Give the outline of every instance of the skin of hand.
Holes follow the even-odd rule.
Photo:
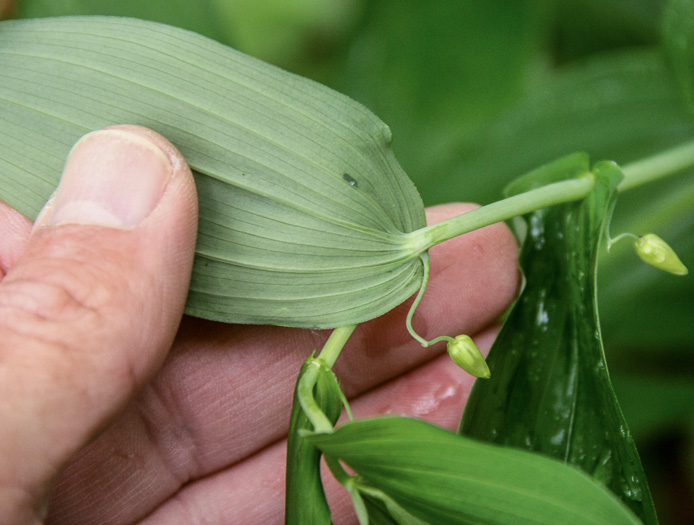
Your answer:
[[[85,136],[72,150],[59,189],[34,224],[0,202],[0,410],[0,524],[100,524],[283,523],[285,446],[294,385],[301,363],[328,338],[329,332],[268,326],[226,325],[182,316],[190,274],[197,226],[197,202],[192,175],[179,153],[163,137],[138,126],[119,126]],[[409,414],[455,430],[473,379],[454,365],[445,353],[445,344],[423,350],[404,328],[409,302],[379,318],[360,325],[334,367],[357,418],[378,414]],[[502,223],[472,232],[431,249],[431,283],[414,319],[415,328],[425,337],[470,333],[484,352],[494,339],[496,320],[516,294],[519,281],[516,241]],[[326,490],[337,524],[356,523],[346,491],[326,477]],[[427,209],[430,224],[475,208],[469,204],[451,204]]]

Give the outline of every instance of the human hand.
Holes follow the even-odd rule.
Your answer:
[[[29,222],[4,205],[0,206],[0,398],[0,520],[3,525],[39,523],[45,511],[49,487],[70,456],[105,427],[160,366],[170,348],[182,314],[191,271],[197,225],[197,199],[190,169],[175,148],[160,136],[142,128],[123,126],[88,135],[72,150],[60,186],[31,229]]]
[[[33,508],[47,492],[51,478],[67,463],[55,483],[47,522],[53,524],[133,523],[164,524],[215,523],[282,523],[284,510],[284,448],[294,384],[300,366],[313,349],[321,347],[329,332],[286,328],[227,325],[185,317],[164,365],[135,397],[135,387],[145,383],[146,372],[129,383],[101,365],[100,359],[112,363],[127,352],[105,341],[97,348],[93,343],[87,350],[98,352],[99,360],[90,357],[64,373],[52,390],[26,389],[42,403],[41,396],[83,400],[86,382],[107,392],[92,393],[99,401],[99,413],[83,403],[60,404],[54,417],[63,431],[78,434],[71,426],[92,428],[59,449],[44,457],[33,451],[32,440],[54,444],[56,440],[41,431],[30,417],[21,418],[23,445],[6,456],[16,473],[26,454],[37,463],[53,465],[31,488]],[[405,327],[407,304],[358,328],[334,368],[358,418],[381,413],[407,413],[454,429],[473,380],[448,360],[444,345],[424,350],[409,335]],[[476,340],[483,349],[491,344],[494,322],[513,297],[518,284],[515,243],[504,225],[494,225],[447,242],[431,250],[432,275],[426,295],[415,317],[415,327],[424,336],[461,333],[478,334]],[[152,280],[118,296],[122,301],[129,291],[143,304],[139,311],[114,307],[133,331],[146,329],[152,321],[141,312],[161,308],[182,308],[183,300],[175,307],[148,294],[159,285]],[[0,262],[13,267],[5,281],[34,253],[30,245],[16,264],[29,230],[25,225],[0,246]],[[153,337],[136,350],[129,345],[129,369],[152,371],[165,353]],[[355,523],[345,491],[329,481],[328,495],[335,508],[335,523]],[[448,205],[427,210],[430,223],[469,210],[471,205]],[[32,363],[23,374],[33,382],[47,374],[43,361]],[[131,272],[142,273],[132,250],[120,256]],[[13,478],[0,474],[3,487],[13,487]],[[101,327],[91,340],[113,331]],[[104,431],[86,446],[96,427]],[[2,440],[6,430],[0,430],[0,448],[10,451]],[[179,212],[167,207],[172,222]],[[175,199],[170,187],[166,197]],[[116,419],[107,417],[121,410]],[[82,339],[87,329],[79,328]]]

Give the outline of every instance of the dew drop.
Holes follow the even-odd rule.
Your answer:
[[[643,495],[640,482],[636,478],[635,476],[631,476],[628,480],[622,481],[622,485],[623,493],[627,498],[633,501],[642,501]]]

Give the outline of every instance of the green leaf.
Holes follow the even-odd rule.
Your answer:
[[[557,9],[556,18],[556,32],[554,53],[558,55],[554,60],[562,62],[579,59],[588,54],[616,47],[634,47],[657,43],[658,39],[664,0],[578,0],[570,0],[555,3]]]
[[[584,153],[574,153],[539,167],[528,173],[514,180],[506,187],[505,192],[506,196],[513,196],[550,184],[579,177],[588,174],[590,170],[590,162],[588,154]]]
[[[200,227],[190,294],[186,310],[189,314],[227,322],[286,325],[324,328],[358,323],[385,313],[412,295],[420,285],[422,270],[417,254],[412,254],[405,234],[426,225],[421,198],[392,155],[390,129],[361,105],[331,90],[258,61],[198,35],[159,24],[123,18],[77,17],[0,22],[0,144],[0,199],[33,219],[53,191],[70,148],[85,132],[115,124],[130,123],[149,127],[165,135],[179,148],[195,172],[200,204]]]
[[[478,132],[476,140],[461,144],[459,164],[446,175],[417,184],[430,203],[451,200],[451,195],[483,203],[497,200],[503,187],[517,176],[573,151],[585,151],[593,158],[611,159],[623,165],[692,139],[694,135],[694,122],[661,50],[632,49],[592,57],[561,69],[532,91],[511,110],[495,119]],[[611,354],[620,350],[631,362],[635,346],[652,346],[652,352],[660,356],[678,348],[686,351],[694,337],[694,300],[694,278],[674,279],[641,264],[628,246],[617,244],[609,255],[600,259],[600,309],[605,340]],[[611,229],[614,235],[625,231],[640,234],[652,231],[666,239],[676,250],[685,265],[694,266],[694,173],[682,175],[620,194]]]
[[[35,18],[56,17],[76,15],[102,15],[130,17],[163,23],[190,30],[225,43],[231,43],[231,39],[225,26],[224,19],[220,17],[220,10],[215,3],[209,0],[199,0],[195,2],[184,0],[167,0],[165,7],[161,3],[138,0],[65,0],[58,2],[51,0],[19,0],[18,5],[18,17],[23,18]]]
[[[609,492],[580,471],[540,455],[478,442],[414,419],[389,417],[359,421],[343,425],[331,434],[316,434],[306,438],[325,453],[335,456],[346,463],[371,485],[383,491],[404,510],[425,521],[438,524],[553,524],[562,523],[603,525],[635,524],[639,523],[632,513]]]
[[[368,512],[368,516],[369,520],[368,525],[400,525],[394,519],[388,510],[385,504],[382,500],[365,495],[362,495],[364,505]]]
[[[426,525],[429,523],[419,519],[406,512],[391,498],[381,491],[371,488],[365,488],[362,481],[361,488],[361,495],[368,513],[369,525]]]
[[[495,342],[487,360],[491,371],[490,380],[476,383],[468,400],[461,425],[461,433],[474,438],[542,453],[580,468],[608,487],[648,524],[658,523],[640,460],[610,383],[601,340],[596,305],[595,272],[598,246],[611,211],[617,187],[623,176],[614,163],[600,162],[592,169],[597,181],[593,193],[582,202],[573,202],[534,212],[526,217],[527,231],[520,258],[526,281],[524,289]]]
[[[477,132],[475,139],[460,145],[460,160],[450,173],[422,184],[422,192],[428,196],[427,203],[451,200],[449,195],[460,195],[484,203],[498,199],[501,189],[518,176],[570,152],[585,151],[593,158],[610,159],[622,165],[648,156],[689,140],[694,136],[694,123],[683,102],[676,83],[659,50],[634,49],[596,56],[560,70],[532,91],[511,109]],[[657,191],[650,184],[648,192]]]
[[[205,0],[213,4],[229,25],[232,36],[232,45],[236,48],[256,57],[276,65],[289,67],[293,71],[305,61],[314,61],[318,59],[325,59],[332,49],[345,35],[360,16],[363,3],[346,0],[305,0],[289,2],[285,0],[265,0],[261,3],[254,0]],[[319,41],[320,51],[316,53],[317,42]]]
[[[690,108],[694,110],[694,4],[689,0],[668,0],[663,21],[663,39],[664,47]]]
[[[479,126],[514,102],[527,86],[529,71],[534,71],[536,55],[549,30],[546,23],[552,17],[546,0],[487,0],[480,2],[438,2],[369,0],[366,5],[362,26],[355,33],[353,44],[345,54],[345,61],[331,85],[364,103],[391,125],[396,137],[394,148],[398,158],[416,183],[426,202],[433,205],[433,196],[445,199],[469,199],[467,192],[450,193],[433,176],[449,177],[452,164],[461,158],[460,139],[476,135]],[[471,176],[462,186],[479,183]]]
[[[320,468],[321,453],[300,434],[302,430],[314,430],[301,407],[299,399],[299,383],[309,369],[318,367],[313,396],[316,403],[334,426],[342,410],[342,400],[337,383],[332,371],[312,356],[302,366],[295,391],[287,445],[287,460],[285,514],[285,525],[322,524],[331,524],[331,514],[323,489]]]

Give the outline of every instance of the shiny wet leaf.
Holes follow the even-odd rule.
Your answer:
[[[614,163],[600,162],[591,170],[596,177],[595,191],[584,201],[569,203],[534,212],[526,217],[527,231],[520,258],[526,281],[525,288],[504,325],[487,359],[491,372],[491,380],[476,382],[466,406],[461,427],[462,434],[478,439],[540,453],[580,468],[608,487],[647,524],[658,523],[646,480],[634,443],[613,391],[607,370],[597,314],[595,280],[598,246],[611,210],[621,172]],[[539,170],[536,177],[526,177],[522,185],[543,184],[547,173]]]

